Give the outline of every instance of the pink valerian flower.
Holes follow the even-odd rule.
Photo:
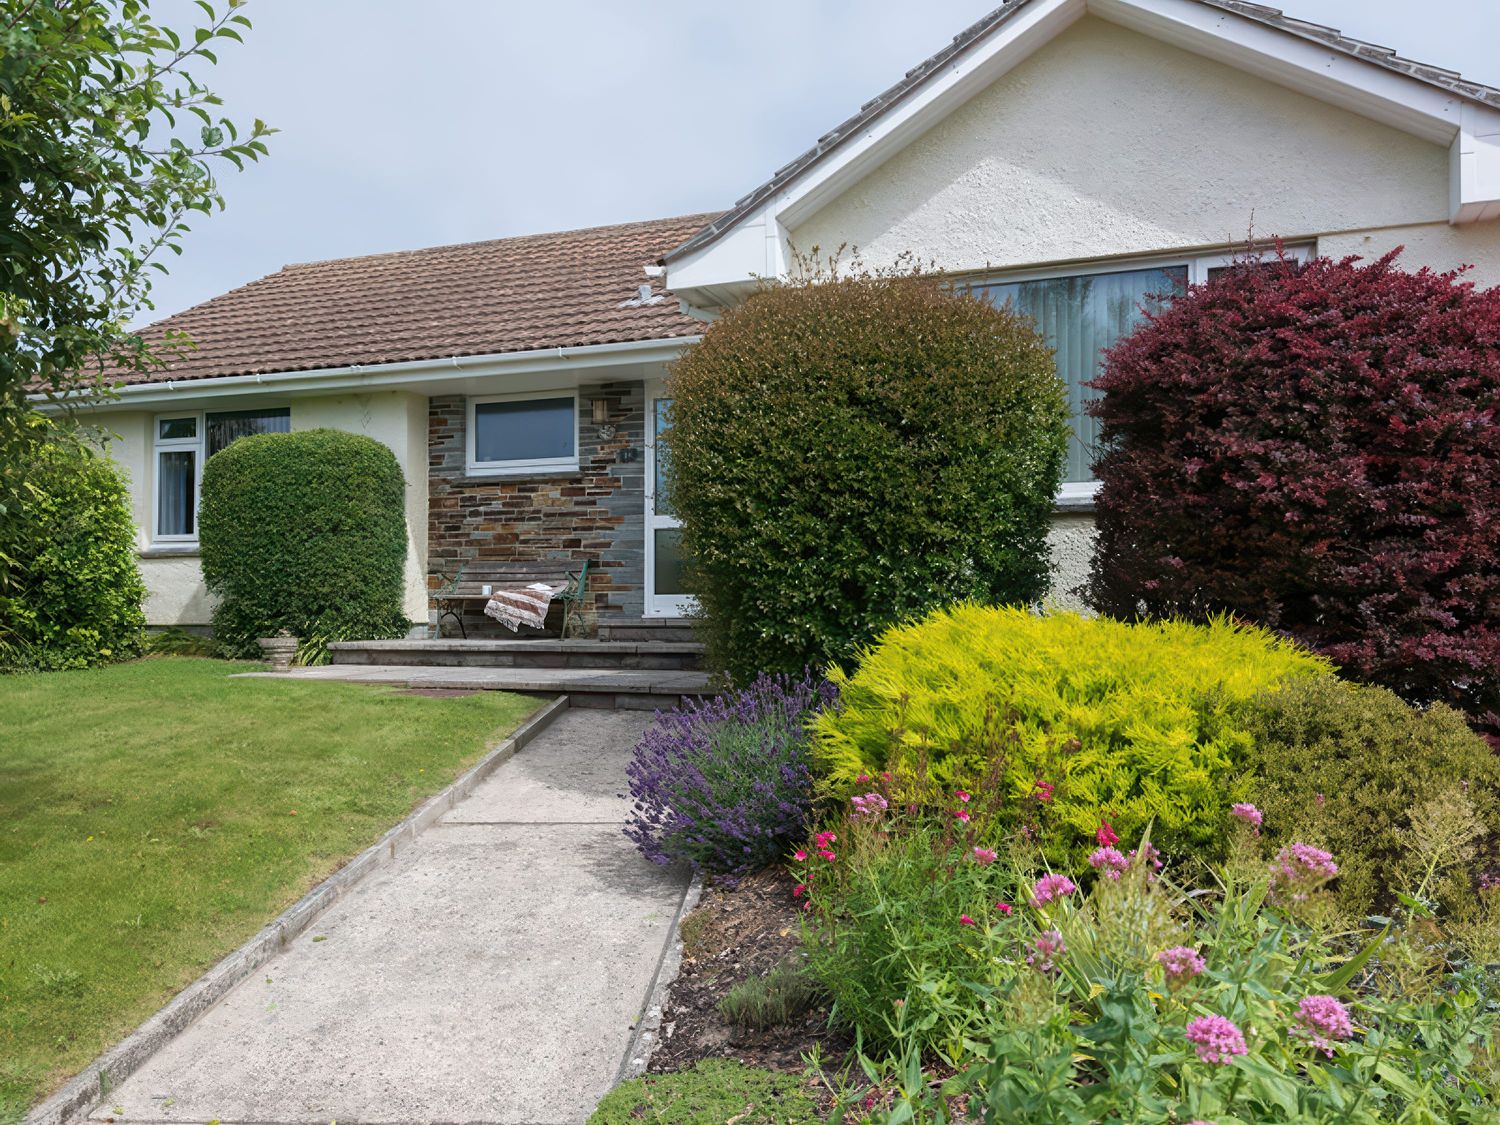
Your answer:
[[[814,841],[815,847],[820,848],[826,848],[829,844],[837,841],[837,836],[832,830],[815,834]]]
[[[1056,967],[1056,959],[1067,952],[1063,937],[1059,931],[1052,929],[1043,932],[1033,941],[1033,952],[1027,955],[1027,963],[1039,972],[1046,973],[1052,972]]]
[[[867,784],[871,782],[871,776],[865,773],[860,773],[855,780],[857,784]]]
[[[1100,871],[1107,879],[1118,880],[1129,867],[1131,861],[1113,845],[1097,848],[1089,857],[1088,862],[1094,869]]]
[[[1031,905],[1038,908],[1054,900],[1073,894],[1077,889],[1075,884],[1067,876],[1059,874],[1049,874],[1036,881],[1031,898]]]
[[[994,908],[1004,916],[1008,916],[1012,914],[1013,908],[1010,904],[1002,901],[996,903]]]
[[[1295,1026],[1290,1030],[1293,1036],[1307,1039],[1313,1046],[1332,1058],[1334,1042],[1351,1038],[1355,1032],[1348,1009],[1332,995],[1309,995],[1299,1003]]]
[[[974,919],[966,914],[961,914],[959,921],[961,925],[970,926],[976,926],[977,924]]]
[[[796,886],[793,891],[794,898],[799,898],[808,892],[808,885],[804,883]]]
[[[1162,967],[1169,985],[1174,988],[1178,987],[1207,969],[1204,959],[1193,947],[1177,946],[1158,952],[1156,959]]]
[[[1053,798],[1055,788],[1053,784],[1044,780],[1038,780],[1035,786],[1035,793],[1038,800],[1045,803],[1051,801]]]
[[[989,865],[994,863],[999,856],[996,850],[975,846],[972,850],[972,854],[975,860],[983,865]]]
[[[1193,1045],[1199,1059],[1204,1062],[1218,1065],[1227,1064],[1235,1055],[1244,1055],[1247,1051],[1243,1034],[1233,1022],[1222,1016],[1213,1015],[1196,1018],[1187,1024],[1186,1037]]]
[[[798,849],[793,855],[793,859],[797,862],[805,862],[808,857],[807,851],[803,849]]]
[[[889,808],[887,799],[879,793],[874,791],[851,798],[851,805],[854,810],[854,819],[876,819]]]
[[[1263,813],[1252,803],[1236,803],[1231,806],[1230,812],[1232,816],[1245,822],[1253,828],[1258,830],[1261,826],[1263,821]]]
[[[970,822],[971,817],[968,811],[963,809],[961,809],[953,813],[954,818],[959,821],[965,823]]]
[[[827,848],[818,850],[818,855],[827,862],[834,862],[836,859],[836,853]]]
[[[1119,843],[1119,837],[1108,820],[1103,820],[1096,832],[1096,842],[1104,847],[1109,847]]]
[[[1301,843],[1295,843],[1281,849],[1270,865],[1271,883],[1272,890],[1293,902],[1305,901],[1314,892],[1338,874],[1338,866],[1329,852]]]
[[[967,803],[971,800],[971,794],[962,789],[956,791],[955,796],[960,802]]]
[[[1132,861],[1150,867],[1157,872],[1163,868],[1160,851],[1152,844],[1147,842],[1140,845],[1131,856]]]

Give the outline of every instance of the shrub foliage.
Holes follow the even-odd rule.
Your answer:
[[[767,287],[717,321],[672,370],[669,488],[692,565],[685,580],[701,607],[712,656],[735,680],[746,681],[762,670],[791,672],[848,658],[882,629],[937,605],[967,598],[996,602],[1030,602],[1047,593],[1050,573],[1045,539],[1067,441],[1067,411],[1050,353],[1029,323],[978,298],[954,295],[929,276],[862,275]]]
[[[937,611],[921,622],[891,629],[865,654],[853,675],[834,674],[842,704],[813,723],[816,759],[841,791],[882,770],[918,775],[939,788],[997,789],[1004,803],[994,828],[1000,837],[1025,828],[1056,862],[1082,858],[1104,819],[1123,837],[1139,836],[1154,820],[1153,838],[1163,849],[1213,852],[1219,845],[1228,782],[1245,767],[1250,739],[1241,717],[1248,699],[1288,678],[1325,672],[1322,660],[1263,631],[1216,620],[1200,625],[1169,621],[1139,624],[971,605]]]
[[[625,832],[648,859],[663,864],[684,860],[712,874],[736,876],[750,873],[780,859],[803,832],[811,809],[811,781],[805,725],[809,715],[832,703],[832,687],[807,675],[797,682],[786,676],[761,676],[747,688],[706,700],[693,700],[660,715],[639,744],[627,772],[634,808]]]
[[[127,483],[119,467],[84,444],[68,437],[33,444],[18,493],[21,503],[0,511],[0,564],[6,572],[0,586],[0,666],[42,670],[86,667],[139,654],[144,642],[144,588],[135,557],[135,532]]]
[[[1453,709],[1441,704],[1419,711],[1384,689],[1321,678],[1300,681],[1259,699],[1246,720],[1253,740],[1250,759],[1254,802],[1264,811],[1264,831],[1272,845],[1301,840],[1324,848],[1339,856],[1338,898],[1353,912],[1393,906],[1393,893],[1411,873],[1416,840],[1414,818],[1433,803],[1458,796],[1470,805],[1493,842],[1500,844],[1500,760]],[[1462,897],[1474,894],[1473,871],[1459,869],[1447,890]]]
[[[1198,619],[1226,611],[1286,633],[1331,657],[1351,678],[1386,685],[1411,702],[1450,702],[1491,734],[1500,734],[1500,403],[1500,288],[1480,292],[1451,273],[1401,272],[1393,253],[1362,267],[1352,258],[1234,269],[1178,298],[1109,351],[1093,410],[1102,421],[1097,551],[1088,585],[1091,604],[1114,616],[1173,615]]]
[[[258,655],[255,640],[285,629],[297,636],[381,637],[402,635],[409,627],[402,609],[406,535],[403,476],[391,449],[370,438],[329,429],[243,437],[210,458],[204,467],[200,513],[200,537],[205,583],[219,597],[213,620],[216,638],[231,655]]]

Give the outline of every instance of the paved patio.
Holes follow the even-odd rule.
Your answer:
[[[365,880],[290,946],[148,1062],[94,1111],[92,1121],[298,1125],[331,1122],[490,1122],[499,1125],[579,1125],[616,1080],[637,1048],[637,1027],[670,945],[689,884],[687,873],[647,864],[620,833],[628,808],[624,772],[631,748],[650,719],[639,712],[569,710],[389,865]]]

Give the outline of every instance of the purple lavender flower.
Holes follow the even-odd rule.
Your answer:
[[[684,859],[711,873],[732,876],[748,874],[779,859],[804,836],[811,809],[811,772],[805,726],[809,717],[837,702],[834,686],[806,672],[801,678],[762,675],[746,688],[706,699],[690,700],[668,712],[659,712],[637,747],[626,773],[634,806],[624,832],[647,858],[661,865]]]

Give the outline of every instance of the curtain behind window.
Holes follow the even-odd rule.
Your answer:
[[[1074,433],[1069,445],[1063,480],[1069,483],[1089,482],[1098,436],[1098,422],[1084,412],[1084,405],[1097,394],[1082,385],[1094,379],[1100,367],[1100,352],[1131,331],[1142,316],[1141,308],[1153,306],[1148,298],[1181,293],[1187,285],[1187,266],[1175,266],[978,286],[972,291],[1000,307],[1010,302],[1016,311],[1033,319],[1050,346],[1055,349],[1058,374],[1065,384]]]
[[[286,433],[290,431],[290,409],[280,408],[214,413],[206,414],[206,455],[211,456],[238,438],[261,433]]]

